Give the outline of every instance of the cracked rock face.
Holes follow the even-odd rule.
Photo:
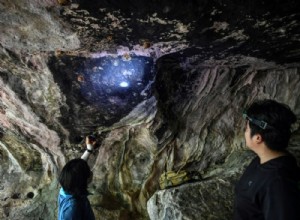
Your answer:
[[[84,136],[92,133],[96,136],[99,147],[89,161],[95,177],[88,190],[93,194],[89,198],[97,219],[231,219],[232,213],[234,184],[253,156],[247,149],[244,142],[243,121],[241,114],[244,108],[254,100],[267,98],[287,103],[298,117],[300,112],[299,90],[300,86],[299,61],[300,55],[299,34],[299,1],[277,1],[272,3],[257,1],[195,1],[180,3],[165,1],[109,1],[56,1],[52,0],[11,2],[0,0],[0,176],[0,219],[55,219],[57,215],[58,174],[66,161],[80,156],[84,150]],[[159,177],[166,169],[174,171],[184,170],[197,172],[203,176],[201,180],[165,190],[159,190]],[[298,120],[294,127],[289,149],[300,162],[300,133]]]
[[[68,130],[75,134],[81,135],[85,133],[88,134],[94,131],[97,127],[104,126],[110,126],[124,117],[136,107],[140,103],[148,99],[153,95],[151,90],[154,79],[154,68],[153,59],[145,56],[131,56],[125,53],[123,56],[111,57],[90,58],[70,57],[53,57],[49,63],[55,81],[59,86],[61,90],[66,97],[66,102],[68,106],[62,112],[62,117],[65,122],[64,126],[68,126]]]

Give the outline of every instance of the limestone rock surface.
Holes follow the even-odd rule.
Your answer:
[[[121,1],[86,1],[24,0],[12,1],[0,0],[0,219],[39,220],[57,219],[57,197],[59,189],[56,176],[67,161],[80,156],[84,150],[84,137],[89,134],[95,134],[99,146],[88,162],[95,176],[89,188],[91,194],[90,199],[96,218],[101,220],[150,219],[231,219],[232,213],[234,184],[253,155],[246,147],[244,141],[244,122],[241,116],[244,108],[254,100],[267,98],[288,104],[299,118],[294,127],[289,149],[300,161],[300,101],[299,92],[300,86],[299,1],[293,0],[273,2],[253,0],[242,1],[224,0],[179,2],[127,0]],[[173,188],[159,190],[159,177],[166,170],[178,171],[182,170],[198,172],[202,178]]]

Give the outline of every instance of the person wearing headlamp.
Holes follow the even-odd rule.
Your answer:
[[[291,134],[291,125],[296,122],[297,118],[288,106],[273,100],[263,100],[255,102],[244,112],[243,116],[246,121],[245,134],[245,139],[247,147],[257,155],[246,169],[237,184],[235,189],[234,220],[300,220],[300,170],[295,159],[287,150],[288,145]]]

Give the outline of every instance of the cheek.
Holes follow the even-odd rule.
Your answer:
[[[250,131],[248,123],[247,122],[246,127],[244,132],[244,136],[247,146],[250,138]]]

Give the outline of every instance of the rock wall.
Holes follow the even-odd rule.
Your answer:
[[[57,196],[59,188],[56,176],[67,161],[82,154],[84,147],[84,136],[91,133],[96,135],[99,146],[88,162],[94,173],[94,179],[88,190],[93,194],[89,197],[97,219],[231,219],[234,185],[244,168],[254,155],[245,148],[243,130],[245,125],[241,115],[244,108],[256,99],[270,98],[288,104],[300,118],[300,102],[298,94],[300,86],[299,61],[299,48],[293,34],[299,25],[293,22],[298,15],[287,9],[273,17],[273,13],[258,18],[255,12],[250,20],[239,12],[234,13],[242,18],[237,27],[245,26],[244,32],[235,29],[227,9],[221,1],[184,6],[163,1],[161,9],[153,5],[143,8],[142,12],[130,11],[141,5],[134,1],[130,2],[130,10],[124,9],[125,5],[120,5],[121,13],[112,2],[97,3],[92,7],[81,2],[70,4],[66,0],[63,7],[55,1],[20,1],[14,2],[0,1],[1,16],[0,49],[0,219],[55,219],[57,215]],[[148,63],[150,76],[140,79],[136,77],[134,82],[146,88],[122,90],[116,93],[110,91],[94,103],[81,92],[84,83],[91,82],[95,68],[100,71],[104,65],[95,66],[98,61],[107,59],[114,64],[119,58],[131,65],[136,61]],[[165,169],[175,171],[184,170],[198,172],[202,179],[169,189],[159,190],[159,178]],[[289,150],[300,160],[299,119],[294,128]],[[270,40],[259,51],[256,36]],[[264,29],[266,35],[251,35],[257,28]],[[288,34],[283,35],[275,31],[283,26]],[[244,6],[239,6],[246,14],[251,13],[252,3],[246,11]],[[91,88],[90,94],[96,95],[94,84],[88,84]],[[187,10],[191,11],[190,16],[182,16]],[[203,21],[191,22],[200,16]],[[100,82],[102,89],[106,86],[104,80]],[[218,21],[227,19],[229,23]],[[105,99],[105,109],[103,103],[101,98]],[[144,20],[143,13],[148,14]]]
[[[157,63],[160,68],[157,77],[158,108],[164,116],[164,122],[169,129],[169,140],[165,138],[158,140],[159,143],[168,140],[163,150],[168,156],[168,169],[176,171],[181,170],[197,171],[202,174],[203,180],[196,183],[186,184],[182,186],[156,192],[148,202],[148,212],[151,219],[232,219],[233,195],[235,183],[245,166],[253,156],[245,147],[243,133],[245,125],[241,116],[244,108],[253,101],[259,99],[274,99],[280,102],[287,103],[299,116],[299,98],[296,91],[300,85],[299,68],[292,66],[288,67],[278,66],[273,63],[267,63],[260,60],[247,57],[236,57],[232,59],[215,61],[200,61],[196,58],[190,59],[173,55],[163,58]],[[299,120],[295,127],[290,145],[290,150],[299,159]]]

